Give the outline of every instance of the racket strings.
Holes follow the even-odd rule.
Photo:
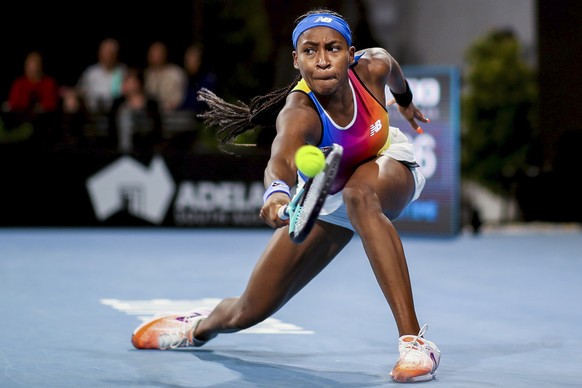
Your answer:
[[[315,222],[324,203],[329,189],[336,175],[342,155],[344,149],[339,145],[335,144],[326,151],[326,166],[324,171],[307,181],[301,189],[301,194],[294,199],[290,214],[289,233],[294,242],[302,242],[310,231]]]
[[[323,191],[325,180],[325,174],[321,173],[314,178],[310,188],[307,192],[300,209],[298,217],[296,224],[296,229],[301,230],[305,226],[309,219],[311,214],[318,203],[320,196],[322,189]]]

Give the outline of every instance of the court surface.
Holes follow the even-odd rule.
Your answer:
[[[357,237],[318,277],[270,319],[245,332],[221,335],[202,348],[171,351],[135,350],[130,343],[131,332],[142,320],[159,312],[213,305],[222,298],[241,294],[254,263],[270,237],[271,230],[139,229],[0,229],[0,387],[373,387],[396,386],[387,375],[397,358],[397,332],[392,316],[375,280]],[[454,238],[403,237],[419,320],[430,325],[426,337],[436,343],[443,353],[436,380],[420,384],[427,387],[582,387],[582,231],[578,228],[539,228],[491,230],[477,236],[462,234]]]

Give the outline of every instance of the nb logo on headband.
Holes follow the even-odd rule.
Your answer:
[[[321,16],[314,21],[314,23],[321,22],[327,23],[331,23],[333,19],[329,17],[325,17]]]

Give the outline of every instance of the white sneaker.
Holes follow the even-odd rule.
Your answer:
[[[135,329],[132,335],[132,344],[139,349],[174,349],[180,347],[188,347],[192,346],[197,347],[204,345],[207,341],[201,341],[192,336],[198,324],[210,314],[210,310],[200,309],[181,314],[173,314],[157,315],[149,321],[143,323]]]
[[[425,324],[416,336],[412,335],[405,335],[400,337],[398,346],[399,348],[400,358],[390,373],[393,380],[400,383],[417,382],[432,380],[439,365],[441,352],[433,342],[426,340],[423,336],[429,326]]]

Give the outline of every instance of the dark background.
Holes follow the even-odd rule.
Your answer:
[[[200,41],[205,45],[205,64],[217,74],[225,93],[232,93],[232,84],[241,86],[236,94],[237,98],[250,97],[292,80],[292,71],[290,38],[295,18],[313,7],[325,6],[342,11],[342,0],[298,2],[252,0],[242,1],[209,0],[197,1],[154,1],[143,3],[103,0],[96,2],[70,2],[9,1],[0,6],[0,33],[3,43],[3,59],[0,63],[0,99],[5,100],[12,80],[21,74],[25,55],[33,49],[40,50],[44,57],[46,73],[55,77],[60,85],[71,85],[76,82],[84,68],[96,61],[98,45],[103,38],[114,37],[120,41],[120,60],[131,65],[145,66],[147,47],[155,40],[165,41],[169,48],[169,57],[172,62],[182,64],[183,52],[189,43]],[[364,2],[356,0],[348,18],[354,27],[354,40],[361,47],[375,42],[371,36],[365,20],[360,14],[364,12]],[[275,74],[273,63],[283,67]]]
[[[35,48],[44,54],[46,73],[54,76],[60,85],[73,85],[87,66],[95,62],[99,42],[106,37],[116,37],[121,43],[120,59],[127,64],[144,66],[147,48],[155,39],[168,43],[171,61],[181,64],[184,48],[193,41],[202,41],[205,46],[205,63],[217,74],[219,83],[217,92],[229,97],[243,100],[281,86],[293,78],[290,56],[290,36],[295,18],[312,7],[325,5],[342,11],[342,1],[281,2],[269,1],[156,1],[144,3],[104,0],[97,2],[24,2],[8,1],[0,5],[0,35],[2,39],[2,59],[0,63],[0,101],[6,100],[11,81],[21,74],[25,55]],[[582,49],[582,2],[574,0],[535,0],[537,26],[540,129],[541,172],[531,179],[526,177],[518,194],[520,202],[536,217],[554,220],[582,220],[582,209],[578,196],[580,192],[572,189],[579,176],[579,150],[582,143],[582,126],[579,119],[582,96]],[[367,27],[363,1],[354,1],[356,12],[349,14],[357,47],[369,46],[376,42]],[[404,58],[400,64],[415,65]]]
[[[0,100],[5,101],[12,80],[21,74],[24,56],[33,49],[41,50],[45,58],[45,70],[61,84],[70,85],[76,81],[85,67],[96,61],[97,46],[104,37],[116,37],[121,43],[121,60],[129,64],[144,65],[147,46],[156,39],[164,40],[169,46],[171,61],[181,64],[184,48],[192,41],[200,40],[206,44],[206,60],[218,73],[231,74],[238,64],[261,71],[260,83],[250,86],[252,90],[239,90],[238,97],[252,96],[288,79],[274,73],[273,66],[265,65],[277,60],[280,50],[290,50],[289,38],[294,18],[312,6],[323,5],[340,8],[341,1],[282,2],[267,1],[263,3],[256,1],[240,2],[255,13],[255,18],[265,18],[271,39],[269,56],[265,58],[253,58],[248,55],[254,49],[252,40],[238,47],[225,46],[225,36],[235,34],[245,23],[256,24],[247,14],[239,14],[245,10],[232,1],[156,1],[143,3],[103,0],[98,2],[24,1],[5,1],[0,8],[0,35],[2,39],[2,59],[0,63]],[[555,1],[549,0],[536,0],[538,35],[538,59],[540,90],[540,125],[543,137],[543,151],[545,160],[552,164],[563,135],[567,136],[565,143],[582,133],[579,123],[579,102],[582,96],[582,75],[580,71],[582,60],[582,2],[574,0]],[[360,31],[355,37],[359,47],[372,43],[373,38]],[[364,27],[366,23],[363,16],[358,16],[351,23]],[[229,78],[225,75],[222,86]],[[360,8],[364,3],[356,2]],[[291,64],[289,59],[287,72]]]
[[[84,68],[97,61],[97,49],[100,41],[107,37],[117,38],[121,45],[120,59],[125,62],[140,65],[145,64],[146,51],[149,43],[158,38],[168,42],[171,59],[181,63],[182,50],[193,38],[193,13],[194,3],[189,1],[154,2],[150,4],[107,0],[91,2],[47,2],[7,1],[1,7],[0,30],[4,55],[0,65],[0,75],[2,96],[6,97],[11,80],[21,74],[25,55],[34,48],[40,50],[44,56],[45,72],[55,77],[60,84],[74,84]]]

